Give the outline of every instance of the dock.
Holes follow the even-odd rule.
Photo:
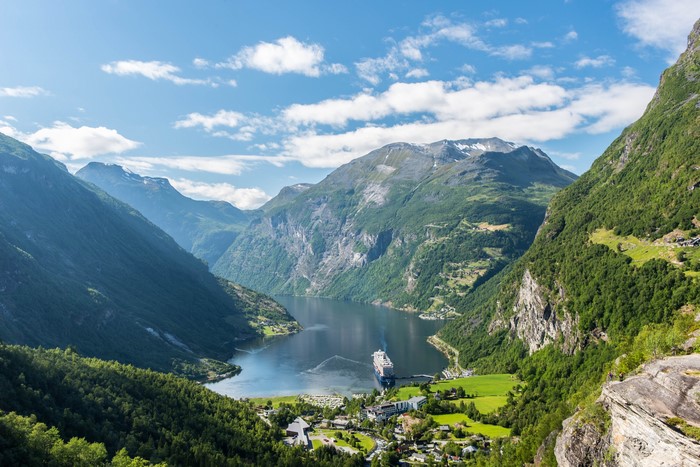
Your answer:
[[[414,374],[416,375],[404,376],[395,376],[395,378],[393,379],[400,380],[410,379],[421,378],[426,378],[431,379],[435,376],[434,375],[422,374]]]

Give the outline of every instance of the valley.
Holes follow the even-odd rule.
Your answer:
[[[519,4],[500,0],[493,5],[381,2],[373,5],[272,2],[264,8],[248,0],[162,7],[130,0],[80,3],[80,9],[37,0],[38,9],[9,3],[0,18],[3,41],[0,126],[0,465],[120,467],[172,466],[389,467],[408,465],[490,467],[623,467],[690,466],[700,464],[700,19],[700,4],[690,0],[626,0]]]

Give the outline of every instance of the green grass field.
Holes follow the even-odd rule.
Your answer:
[[[473,402],[479,412],[486,414],[494,411],[504,406],[507,400],[506,394],[521,382],[514,376],[509,374],[493,374],[442,381],[432,384],[430,389],[432,393],[458,387],[462,387],[467,394],[475,394],[476,398],[463,398],[452,401],[456,406],[463,402],[467,404]],[[463,413],[454,413],[456,414],[432,415],[433,419],[439,424],[453,426],[459,423],[470,425],[465,430],[471,433],[479,434],[493,438],[509,436],[511,430],[500,426],[485,424],[471,420]],[[421,394],[418,387],[403,387],[398,390],[397,400],[403,400]]]
[[[505,437],[510,436],[510,429],[495,425],[489,425],[474,421],[467,417],[466,415],[457,413],[457,414],[434,415],[433,418],[438,424],[454,426],[458,424],[465,425],[465,432],[487,436],[491,438]]]
[[[507,400],[507,396],[486,396],[470,399],[466,398],[454,400],[454,404],[458,405],[463,401],[467,406],[470,402],[474,402],[475,406],[479,412],[483,414],[487,414],[492,412],[506,405]]]
[[[431,385],[431,392],[435,392],[439,390],[448,390],[452,388],[462,387],[467,394],[476,394],[477,398],[471,400],[477,404],[477,399],[487,396],[503,396],[515,386],[521,382],[513,376],[508,374],[495,374],[491,375],[483,375],[457,379],[453,380],[440,381]],[[403,400],[421,394],[418,387],[401,387],[398,392],[397,400]]]
[[[359,440],[360,448],[363,452],[368,452],[374,448],[375,444],[373,439],[359,432],[353,432],[351,435],[348,431],[333,429],[317,429],[312,433],[322,435],[329,439],[336,439],[335,444],[340,447],[348,447],[355,450],[347,441],[338,438],[334,435],[338,431],[342,432],[344,437],[354,436]]]
[[[632,263],[636,266],[641,266],[648,261],[652,259],[662,259],[676,265],[680,265],[678,258],[679,252],[684,252],[687,259],[696,261],[700,260],[700,248],[686,247],[678,247],[666,245],[655,245],[651,242],[632,236],[616,236],[612,230],[598,229],[589,236],[592,243],[605,245],[614,251],[618,251],[632,259]],[[699,273],[692,271],[686,271],[685,274],[692,277],[697,277]],[[621,251],[617,248],[620,247]]]
[[[283,403],[294,404],[298,402],[298,395],[290,395],[288,396],[280,396],[257,398],[250,398],[254,405],[266,405],[267,401],[272,401],[273,408],[278,408],[282,402]]]

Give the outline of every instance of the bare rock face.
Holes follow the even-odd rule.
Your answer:
[[[681,419],[689,426],[700,427],[700,406],[697,401],[700,396],[700,353],[686,356],[672,357],[650,363],[644,366],[639,374],[624,381],[607,383],[597,403],[603,406],[610,418],[604,431],[590,422],[581,422],[579,413],[565,421],[563,430],[557,440],[555,453],[559,466],[700,466],[700,442],[686,436],[679,430],[668,424],[669,419]]]
[[[529,270],[526,269],[523,277],[513,309],[513,315],[507,320],[503,317],[503,313],[499,310],[491,324],[490,331],[507,328],[527,345],[531,354],[550,344],[562,338],[562,350],[567,353],[572,353],[581,345],[578,330],[578,317],[573,317],[566,313],[557,311],[556,306],[560,300],[550,300],[551,295],[544,287],[540,286]],[[557,298],[563,298],[564,292],[560,289]]]
[[[583,422],[572,416],[563,422],[562,434],[557,438],[555,446],[555,453],[559,466],[598,466],[603,467],[617,465],[612,462],[611,456],[613,452],[610,442],[610,434],[605,428],[604,424],[589,421]]]

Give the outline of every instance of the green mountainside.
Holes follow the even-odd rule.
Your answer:
[[[427,145],[395,143],[374,151],[339,168],[318,184],[285,190],[276,198],[270,201],[213,267],[215,273],[249,287],[271,293],[327,296],[362,301],[381,301],[395,307],[437,312],[447,312],[480,284],[523,253],[532,240],[545,212],[545,206],[554,193],[574,180],[576,176],[559,168],[542,151],[493,138],[455,141],[441,141]]]
[[[91,162],[77,172],[76,176],[94,184],[112,196],[137,209],[140,213],[167,233],[183,248],[212,266],[249,221],[247,214],[224,201],[199,201],[184,196],[173,187],[167,179],[141,176],[116,165]]]
[[[232,355],[236,340],[258,334],[248,323],[253,307],[249,301],[209,273],[205,265],[181,248],[167,235],[131,208],[94,187],[70,175],[61,164],[4,135],[0,135],[0,339],[6,342],[48,347],[72,345],[83,354],[166,370],[200,364],[200,356],[226,360]],[[282,308],[270,312],[289,317]]]
[[[281,431],[268,425],[254,411],[252,405],[219,395],[191,381],[170,375],[91,358],[83,358],[71,350],[45,350],[0,344],[0,465],[24,465],[93,466],[108,465],[138,467],[150,462],[171,465],[233,466],[247,465],[264,466],[287,465],[350,466],[363,464],[363,459],[321,449],[313,453],[283,446]]]
[[[546,219],[529,251],[510,267],[467,300],[464,316],[444,327],[439,336],[459,350],[460,364],[483,371],[515,371],[526,384],[524,393],[501,412],[501,420],[521,441],[503,448],[504,458],[493,456],[492,465],[513,465],[532,461],[536,454],[547,465],[553,465],[553,437],[548,435],[560,429],[562,420],[595,399],[608,371],[627,374],[645,360],[680,351],[688,333],[697,328],[696,313],[700,312],[700,188],[700,21],[691,33],[688,50],[662,75],[659,87],[644,115],[621,134],[582,177],[552,198]],[[592,408],[590,417],[599,417]]]

